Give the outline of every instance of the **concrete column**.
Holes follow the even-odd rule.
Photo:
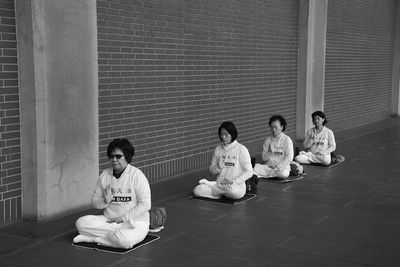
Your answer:
[[[16,2],[17,35],[19,68],[19,80],[21,111],[22,184],[23,192],[23,219],[44,220],[88,207],[95,182],[98,178],[98,101],[96,6],[96,0],[25,0]]]
[[[297,107],[296,140],[300,140],[304,139],[306,130],[312,127],[311,114],[317,110],[323,110],[324,104],[325,55],[326,47],[327,8],[328,0],[300,0],[299,21],[299,50],[298,73]]]
[[[395,40],[394,45],[393,62],[392,85],[392,95],[391,112],[392,116],[400,116],[400,1],[398,0],[397,2],[396,23]]]

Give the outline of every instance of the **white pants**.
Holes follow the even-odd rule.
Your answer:
[[[258,176],[259,177],[278,177],[283,179],[288,177],[290,173],[290,170],[282,170],[278,168],[273,169],[266,165],[267,164],[262,164],[256,163],[253,170],[254,174]]]
[[[243,185],[236,184],[232,184],[229,186],[222,186],[215,181],[210,181],[203,179],[199,181],[199,185],[197,185],[193,190],[193,194],[194,192],[195,196],[202,197],[217,199],[221,198],[223,196],[233,199],[239,199],[243,197],[245,195],[246,191],[246,187],[243,182]]]
[[[88,240],[92,239],[97,244],[106,246],[122,248],[130,248],[144,239],[148,233],[149,227],[149,222],[145,221],[136,221],[133,226],[130,222],[118,223],[108,223],[107,218],[103,215],[87,215],[79,218],[76,222],[76,227],[80,234],[89,238]]]
[[[311,152],[308,152],[302,151],[295,157],[295,161],[296,161],[302,164],[319,163],[319,164],[328,165],[331,163],[331,156],[330,154],[316,155]]]

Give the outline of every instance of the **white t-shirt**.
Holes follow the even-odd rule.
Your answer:
[[[305,139],[303,143],[303,144],[306,149],[310,149],[310,151],[314,154],[320,154],[325,155],[329,154],[334,151],[335,151],[336,147],[335,139],[332,130],[324,126],[322,130],[318,133],[315,127],[312,128],[307,131]]]
[[[294,154],[293,151],[293,143],[290,137],[283,133],[282,132],[279,136],[275,137],[271,135],[268,135],[263,145],[262,158],[266,163],[269,167],[277,167],[282,170],[290,170],[290,163],[293,159]]]
[[[246,147],[235,140],[235,141],[230,144],[226,145],[219,145],[215,148],[210,168],[211,173],[218,174],[217,182],[221,181],[225,179],[232,181],[236,184],[244,184],[245,180],[246,180],[252,176],[252,168],[250,155]]]
[[[104,213],[105,217],[110,219],[123,218],[124,221],[134,222],[135,221],[149,221],[149,215],[148,211],[151,207],[151,198],[150,187],[147,179],[141,170],[133,166],[128,164],[122,175],[118,179],[114,177],[112,168],[103,171],[100,176],[92,197],[92,205],[98,209],[104,209]],[[113,193],[113,200],[108,204],[104,203],[105,195],[105,191],[107,187],[110,187]]]

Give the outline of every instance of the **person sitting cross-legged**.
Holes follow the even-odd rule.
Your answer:
[[[303,144],[305,151],[300,151],[299,155],[295,156],[295,161],[304,164],[318,163],[324,165],[329,165],[332,159],[330,154],[336,150],[336,145],[335,138],[333,132],[324,125],[328,122],[325,115],[322,111],[317,111],[311,114],[314,127],[308,130],[305,137]]]
[[[112,167],[103,171],[100,176],[92,197],[92,204],[95,208],[103,210],[103,215],[88,215],[80,217],[76,222],[76,227],[79,233],[73,240],[74,243],[87,242],[92,242],[100,245],[112,247],[128,249],[145,239],[149,229],[149,211],[151,207],[151,198],[150,187],[147,179],[143,172],[130,164],[132,158],[134,154],[134,148],[127,139],[114,139],[109,145],[107,149],[107,154]]]
[[[216,181],[210,181],[205,179],[201,179],[198,184],[193,190],[194,195],[200,197],[205,197],[214,199],[218,199],[224,196],[231,199],[241,199],[246,193],[246,186],[245,181],[251,177],[252,177],[252,168],[250,154],[245,146],[237,142],[237,131],[233,122],[227,121],[222,123],[218,130],[218,134],[221,142],[222,143],[215,148],[210,168],[210,172],[215,175],[218,175]]]
[[[280,115],[273,115],[269,120],[269,126],[271,133],[267,135],[266,139],[263,145],[262,156],[263,164],[256,163],[253,170],[254,174],[260,177],[276,177],[284,179],[288,177],[290,173],[290,163],[293,159],[293,143],[290,137],[283,132],[286,130],[287,124],[286,120]]]

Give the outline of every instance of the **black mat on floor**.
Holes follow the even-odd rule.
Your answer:
[[[286,183],[296,181],[304,178],[305,173],[302,173],[304,174],[294,176],[290,176],[286,178],[272,177],[258,177],[259,182],[260,181],[264,181],[276,183]]]
[[[318,163],[303,164],[301,165],[311,166],[326,167],[330,168],[331,167],[341,164],[343,162],[332,162],[328,165],[326,165]]]
[[[129,249],[117,248],[98,245],[95,243],[79,242],[81,243],[72,243],[73,246],[75,246],[87,249],[94,249],[100,251],[111,253],[124,254],[136,249],[140,247],[150,243],[160,238],[159,236],[155,235],[148,234],[143,241],[140,242]]]
[[[243,197],[240,199],[238,199],[236,200],[225,197],[224,196],[219,199],[214,199],[203,197],[198,197],[192,194],[190,194],[189,198],[194,199],[209,201],[218,203],[227,204],[231,204],[236,205],[242,203],[255,197],[256,197],[256,194],[247,194]]]

